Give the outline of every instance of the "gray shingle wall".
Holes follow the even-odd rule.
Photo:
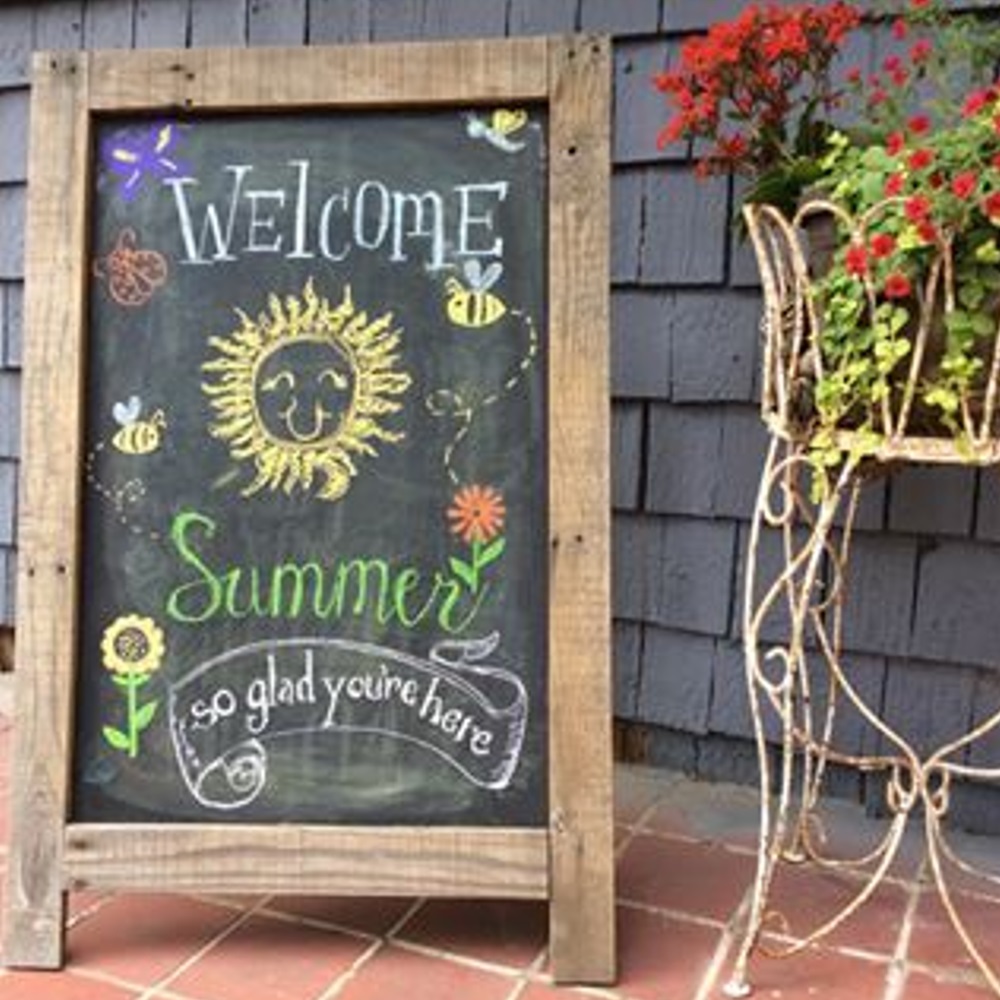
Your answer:
[[[749,522],[766,441],[755,410],[758,387],[758,283],[754,261],[728,225],[741,187],[724,179],[696,182],[685,149],[656,150],[661,106],[648,78],[675,59],[685,36],[741,9],[740,0],[288,0],[45,0],[0,5],[0,362],[0,624],[12,622],[16,550],[12,542],[17,474],[19,371],[22,362],[23,236],[29,53],[39,48],[311,44],[599,30],[615,36],[612,219],[612,335],[615,703],[618,716],[650,726],[650,758],[714,777],[752,776],[753,759],[740,649],[742,574]],[[868,701],[902,727],[941,739],[1000,701],[1000,606],[1000,476],[997,472],[911,469],[868,488],[861,503],[846,624],[850,675]],[[852,713],[845,713],[840,736],[846,749],[874,749],[873,736]],[[981,763],[1000,748],[996,734],[969,755]],[[976,825],[975,797],[963,796],[963,817]],[[764,571],[778,564],[773,545],[761,554]],[[781,615],[768,623],[768,634],[781,634]],[[873,47],[864,41],[857,51],[869,61]],[[998,816],[1000,809],[983,805],[981,815]]]

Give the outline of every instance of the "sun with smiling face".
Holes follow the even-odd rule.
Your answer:
[[[306,492],[321,500],[336,501],[346,493],[357,471],[356,456],[376,457],[378,443],[398,443],[405,435],[386,426],[386,419],[402,409],[401,397],[411,385],[411,375],[399,370],[401,331],[393,327],[391,312],[372,319],[354,306],[349,285],[336,308],[315,292],[310,279],[300,297],[270,295],[268,310],[253,318],[239,310],[240,326],[226,335],[208,339],[216,355],[201,366],[207,377],[201,385],[215,414],[209,428],[211,435],[225,443],[234,462],[252,465],[254,476],[241,492],[248,497],[261,491]]]

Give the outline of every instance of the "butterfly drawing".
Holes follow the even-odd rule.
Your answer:
[[[148,302],[158,288],[166,282],[168,275],[167,260],[158,251],[138,249],[136,234],[131,228],[125,228],[120,232],[114,248],[103,258],[96,260],[93,266],[93,274],[99,279],[107,281],[109,294],[117,304],[127,307],[138,307]]]
[[[121,131],[107,138],[102,144],[102,159],[106,168],[117,176],[120,182],[119,192],[125,201],[130,201],[136,196],[146,178],[161,179],[181,172],[181,164],[173,158],[178,139],[178,125],[171,123],[157,123],[137,133],[133,130]]]
[[[496,148],[507,153],[515,153],[524,149],[526,142],[510,138],[528,123],[528,113],[523,109],[514,110],[501,108],[494,111],[485,119],[471,113],[467,117],[466,131],[471,138],[483,138]]]

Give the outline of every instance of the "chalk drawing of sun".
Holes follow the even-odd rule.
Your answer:
[[[394,327],[391,312],[370,320],[366,312],[355,309],[349,285],[336,308],[314,291],[310,278],[299,297],[270,295],[267,310],[254,319],[237,308],[241,325],[227,335],[208,338],[215,355],[201,367],[207,376],[201,385],[214,412],[210,435],[224,442],[237,464],[252,464],[254,477],[241,491],[246,498],[264,490],[293,494],[297,489],[323,501],[336,501],[346,493],[357,470],[355,456],[377,456],[377,443],[398,443],[405,435],[386,426],[386,419],[403,409],[400,398],[412,383],[410,375],[399,369],[401,330]]]

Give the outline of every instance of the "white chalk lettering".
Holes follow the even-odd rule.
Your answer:
[[[193,223],[185,189],[192,186],[197,187],[199,183],[195,178],[166,178],[163,182],[172,188],[187,263],[206,264],[221,261],[233,261],[237,259],[229,250],[233,236],[244,177],[253,169],[251,165],[231,165],[224,168],[233,174],[233,182],[229,198],[228,213],[224,235],[218,208],[212,201],[205,204],[200,237],[195,240]],[[216,247],[214,253],[206,256],[206,246],[210,235]]]
[[[317,179],[317,167],[310,159],[293,159],[267,169],[267,186],[252,183],[264,165],[229,164],[222,167],[224,195],[209,195],[218,185],[216,178],[170,177],[162,181],[171,189],[180,240],[179,258],[183,264],[213,266],[236,262],[242,254],[275,254],[290,259],[308,259],[318,256],[338,264],[356,252],[381,253],[393,264],[418,259],[430,272],[455,266],[446,259],[450,251],[462,258],[501,258],[505,249],[498,214],[509,193],[509,181],[496,181],[456,184],[436,190],[394,189],[378,178],[362,178],[355,184]]]
[[[470,230],[474,227],[480,227],[492,233],[494,226],[494,215],[491,200],[486,200],[485,204],[479,201],[480,196],[492,196],[498,204],[506,199],[508,188],[508,182],[502,182],[458,185],[456,189],[459,195],[460,213],[458,228],[458,243],[457,252],[464,256],[490,256],[503,257],[503,239],[499,236],[488,246],[475,249],[470,244],[471,235]],[[474,198],[481,214],[474,214],[473,198]]]
[[[283,241],[283,234],[274,232],[276,223],[275,215],[261,215],[258,208],[261,201],[275,201],[279,209],[285,204],[285,191],[280,189],[271,191],[263,190],[247,191],[247,197],[250,203],[250,217],[248,222],[246,252],[254,253],[271,252],[279,252]],[[258,231],[272,235],[271,243],[258,243]]]

